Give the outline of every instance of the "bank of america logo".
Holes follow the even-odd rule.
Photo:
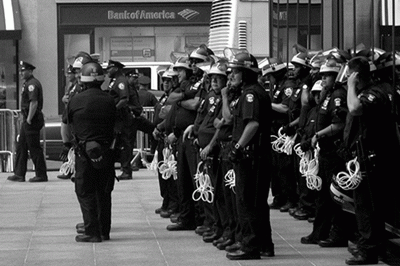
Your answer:
[[[189,9],[185,9],[178,13],[181,17],[182,17],[188,21],[192,19],[194,17],[200,14],[198,13],[200,12],[198,12],[194,10]]]

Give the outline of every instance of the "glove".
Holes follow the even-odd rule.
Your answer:
[[[63,147],[61,152],[59,156],[60,160],[65,161],[67,161],[68,154],[70,149],[71,149],[72,145],[70,142],[65,142],[67,143],[63,143]]]
[[[243,149],[237,142],[232,149],[230,151],[228,155],[228,158],[232,163],[237,164],[243,157],[243,153],[242,151]]]
[[[311,146],[311,139],[306,139],[308,140],[305,140],[300,143],[300,147],[303,152],[305,152],[309,150],[310,150]]]
[[[291,136],[295,135],[296,131],[294,127],[290,126],[290,124],[288,124],[284,126],[281,132],[282,134],[286,134],[287,136]]]

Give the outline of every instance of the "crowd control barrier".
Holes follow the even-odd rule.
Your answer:
[[[19,133],[20,127],[20,120],[21,118],[19,110],[4,109],[0,109],[0,172],[13,172],[14,168],[14,156],[16,149],[16,142],[15,144],[16,137]]]
[[[137,131],[136,142],[136,146],[135,150],[138,151],[143,151],[147,152],[150,151],[151,143],[151,139],[149,135],[139,130]],[[155,121],[154,120],[154,107],[143,107],[143,111],[142,116],[143,116],[151,122]]]

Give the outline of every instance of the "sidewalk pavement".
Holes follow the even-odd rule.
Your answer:
[[[270,265],[316,266],[345,265],[344,260],[350,256],[346,248],[321,248],[315,245],[304,245],[300,243],[300,238],[311,233],[312,225],[306,221],[298,221],[288,215],[277,210],[271,210],[271,221],[276,257],[250,261],[231,261],[226,258],[226,252],[218,250],[211,244],[203,242],[201,238],[192,231],[170,232],[165,229],[171,221],[162,218],[153,211],[161,205],[158,181],[154,172],[143,169],[134,173],[134,179],[116,182],[113,194],[113,206],[111,240],[100,243],[77,243],[74,239],[76,235],[75,224],[83,221],[74,190],[74,184],[69,180],[57,180],[59,162],[52,162],[49,168],[49,181],[44,183],[16,183],[5,180],[11,173],[0,173],[0,266],[49,265],[53,266],[72,265],[85,266],[90,265],[169,266],[240,265],[247,266]],[[33,176],[34,172],[27,172],[27,179]],[[396,265],[381,262],[380,265]]]

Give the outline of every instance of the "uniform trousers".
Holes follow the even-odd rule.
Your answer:
[[[183,224],[191,226],[196,225],[203,225],[204,219],[204,210],[199,202],[195,202],[192,197],[192,195],[195,189],[195,185],[194,176],[196,172],[197,164],[197,147],[193,146],[192,140],[188,139],[183,140],[181,133],[177,141],[177,174],[178,176],[177,183],[179,199],[180,214],[179,219]]]
[[[364,256],[370,258],[377,258],[385,249],[385,219],[394,213],[393,203],[388,200],[396,193],[398,193],[399,181],[392,181],[397,178],[394,176],[396,172],[395,168],[398,164],[398,156],[396,161],[392,152],[388,152],[382,156],[377,155],[373,167],[371,162],[368,162],[368,170],[360,184],[354,191],[355,213],[358,231],[360,236],[357,246],[360,253]],[[361,165],[361,172],[366,169]]]
[[[35,167],[35,176],[43,178],[47,178],[47,171],[46,162],[44,157],[43,150],[40,144],[40,130],[42,126],[34,122],[30,126],[25,120],[21,125],[19,137],[17,140],[16,147],[15,175],[25,177],[27,171],[28,151]]]
[[[158,177],[160,189],[160,194],[163,199],[161,208],[164,210],[170,210],[173,212],[177,212],[178,210],[178,204],[179,200],[177,188],[177,182],[171,177],[168,179],[163,179],[162,176],[158,170]],[[164,160],[163,154],[163,150],[165,146],[164,141],[165,140],[159,140],[158,143],[157,147],[158,157],[158,162],[160,162]]]
[[[271,192],[273,197],[273,203],[279,206],[284,205],[287,201],[287,197],[284,193],[284,187],[282,183],[284,180],[284,175],[290,174],[287,172],[285,172],[286,167],[281,162],[282,160],[286,160],[287,155],[277,152],[272,152],[271,176]],[[278,124],[280,123],[273,122],[271,130],[271,134],[277,136],[278,134],[278,130],[284,125]]]
[[[238,215],[238,220],[241,226],[242,242],[242,251],[247,252],[260,252],[273,247],[272,237],[271,236],[270,213],[268,202],[268,197],[271,179],[267,170],[271,163],[270,158],[270,154],[260,157],[267,152],[264,151],[259,153],[254,153],[254,156],[248,157],[241,160],[235,165],[236,181],[235,189],[236,193],[236,200]]]
[[[95,236],[107,235],[110,233],[111,223],[111,193],[114,187],[115,178],[114,161],[111,154],[111,150],[110,150],[104,154],[104,168],[100,169],[95,169],[87,157],[82,155],[82,157],[76,154],[76,165],[75,190],[80,206],[82,212],[86,235]]]
[[[220,149],[219,160],[219,164],[217,172],[217,181],[215,189],[215,193],[223,195],[223,201],[216,201],[218,213],[220,217],[221,223],[223,230],[223,236],[227,238],[232,240],[237,241],[241,240],[240,233],[240,228],[239,224],[237,220],[236,195],[234,191],[234,187],[231,187],[225,183],[225,176],[228,172],[234,168],[233,164],[227,159],[228,154],[231,148],[230,141],[225,142],[219,142]]]
[[[133,145],[136,138],[136,134],[131,130],[132,124],[132,118],[130,114],[128,114],[121,125],[121,133],[120,137],[121,145],[122,149],[121,150],[120,160],[121,164],[121,169],[124,174],[132,175],[131,162],[133,158]]]
[[[321,190],[316,193],[316,215],[311,236],[312,239],[317,241],[329,238],[336,240],[346,240],[354,235],[355,221],[354,216],[351,215],[342,210],[341,206],[333,201],[330,192],[330,186],[332,182],[332,178],[340,171],[344,170],[345,163],[337,154],[335,150],[327,151],[320,150],[318,159],[319,165],[319,170],[318,175],[322,180]]]
[[[201,199],[196,202],[203,214],[204,214],[203,225],[207,227],[212,227],[218,231],[217,233],[222,233],[221,228],[221,222],[216,209],[216,201],[217,201],[216,197],[219,197],[214,189],[214,198],[212,202],[205,201]],[[207,172],[210,178],[211,185],[215,190],[216,182],[217,156],[212,154],[208,155],[213,157],[207,158],[203,163],[203,168],[207,168]],[[200,162],[202,161],[198,152],[197,155],[197,161]],[[198,192],[195,196],[199,196]],[[197,187],[194,188],[197,189]]]

